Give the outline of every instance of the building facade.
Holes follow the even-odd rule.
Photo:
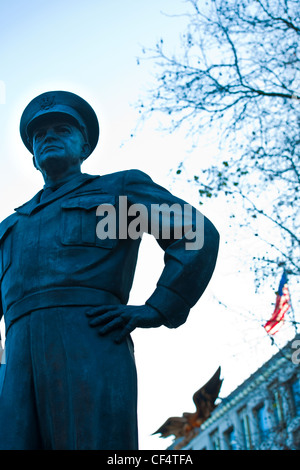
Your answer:
[[[218,405],[211,415],[201,426],[198,434],[183,450],[300,450],[300,335],[297,336],[253,374]]]

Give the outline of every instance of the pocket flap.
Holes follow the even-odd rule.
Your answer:
[[[18,221],[15,217],[11,216],[13,217],[9,217],[3,221],[0,225],[0,243],[2,241],[12,228]]]
[[[115,205],[115,196],[106,194],[97,194],[99,195],[94,195],[81,197],[71,198],[62,202],[61,207],[64,209],[78,209],[90,210],[95,208],[101,205]]]

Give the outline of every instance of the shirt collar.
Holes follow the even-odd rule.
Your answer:
[[[39,209],[47,205],[63,196],[77,188],[94,179],[100,177],[97,175],[91,175],[83,173],[79,173],[81,174],[75,177],[74,177],[61,185],[53,194],[43,201],[40,202],[40,198],[43,191],[43,189],[38,192],[33,198],[24,204],[14,209],[18,214],[29,215],[36,209]]]

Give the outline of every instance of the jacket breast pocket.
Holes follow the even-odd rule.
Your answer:
[[[109,233],[104,237],[100,238],[97,234],[97,223],[99,223],[98,209],[100,205],[102,209],[101,213],[105,214],[105,212],[115,215],[115,196],[107,194],[100,194],[96,195],[85,195],[81,197],[75,197],[63,201],[61,205],[61,226],[60,231],[61,241],[63,245],[96,246],[103,248],[110,249],[116,245],[116,238]]]
[[[0,279],[1,281],[7,270],[11,264],[12,260],[12,252],[13,246],[12,248],[13,238],[11,232],[14,226],[17,222],[17,220],[12,220],[8,219],[3,221],[0,226]]]

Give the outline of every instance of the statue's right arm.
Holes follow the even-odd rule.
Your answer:
[[[3,347],[1,337],[1,330],[0,332],[0,365],[1,367],[1,362],[3,351]],[[3,311],[1,299],[1,295],[0,298],[0,322],[3,316]]]

